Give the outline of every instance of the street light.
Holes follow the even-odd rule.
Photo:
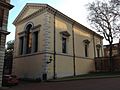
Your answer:
[[[49,61],[45,62],[48,64],[51,63],[52,59],[53,61],[52,56],[50,56]]]

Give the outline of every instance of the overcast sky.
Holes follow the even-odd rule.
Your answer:
[[[12,10],[10,10],[8,22],[8,31],[12,33],[11,34],[7,36],[7,41],[12,40],[14,40],[15,36],[15,26],[12,24],[13,22],[20,12],[27,2],[28,3],[46,3],[50,5],[61,12],[75,20],[87,27],[90,28],[89,21],[88,23],[87,17],[88,13],[86,5],[87,4],[90,2],[95,1],[93,0],[11,0],[11,4],[15,6],[14,7]],[[104,40],[104,44],[108,44],[105,42]]]

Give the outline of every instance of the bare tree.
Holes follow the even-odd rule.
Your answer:
[[[88,4],[88,8],[89,12],[88,19],[90,22],[92,26],[93,27],[104,36],[104,38],[108,41],[110,46],[109,50],[110,64],[110,69],[112,72],[113,68],[112,52],[112,45],[114,38],[118,38],[120,35],[119,31],[120,33],[120,0],[108,0],[105,2],[106,1],[101,2],[103,1],[99,1],[93,2]]]

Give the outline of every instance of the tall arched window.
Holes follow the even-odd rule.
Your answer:
[[[21,55],[25,55],[26,54],[38,52],[38,40],[39,36],[38,38],[40,27],[41,25],[34,26],[33,23],[28,23],[25,28],[24,31],[19,33],[19,54]]]
[[[28,24],[26,28],[26,42],[27,40],[26,47],[26,51],[27,55],[29,53],[31,53],[32,47],[32,35],[31,31],[32,25],[30,24]]]

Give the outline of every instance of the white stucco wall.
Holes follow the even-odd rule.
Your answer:
[[[42,13],[35,17],[34,17],[27,21],[22,22],[16,25],[16,34],[14,52],[14,56],[13,73],[23,78],[27,77],[28,78],[37,78],[42,77],[43,72],[44,73],[47,73],[47,77],[48,79],[52,79],[54,74],[54,64],[53,66],[54,60],[54,54],[53,56],[54,50],[54,15],[46,11],[47,12]],[[72,30],[74,30],[74,36],[75,54],[75,69],[76,75],[85,74],[95,70],[94,57],[94,51],[93,38],[93,34],[87,30],[84,30],[83,28],[75,26],[72,26],[72,23],[69,22],[58,16],[55,16],[55,45],[56,53],[55,58],[56,58],[55,62],[56,77],[61,78],[59,77],[72,76],[74,75],[73,55],[73,37]],[[28,23],[31,22],[35,25],[33,26],[41,25],[39,29],[38,46],[38,52],[36,53],[32,53],[28,55],[24,55],[20,56],[19,53],[19,33],[25,30],[26,29],[24,29],[27,23]],[[62,37],[60,33],[62,31],[67,31],[70,35],[67,40],[67,53],[62,53]],[[87,39],[90,41],[88,53],[88,57],[85,57],[84,49],[84,45],[83,40],[84,40]],[[94,36],[95,40],[95,47],[99,42],[100,44],[100,37],[98,36]],[[51,63],[47,64],[46,65],[47,60],[48,62],[51,55],[52,56],[52,60]],[[31,13],[27,13],[25,14],[29,14]]]

